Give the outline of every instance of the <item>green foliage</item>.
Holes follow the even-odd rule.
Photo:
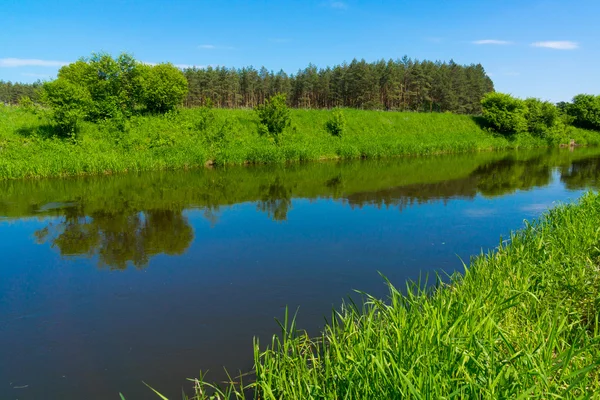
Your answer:
[[[30,97],[26,95],[22,95],[19,99],[18,103],[21,108],[28,112],[32,112],[35,113],[37,108],[36,105]]]
[[[188,83],[181,71],[170,63],[142,67],[141,81],[142,101],[148,111],[156,113],[164,113],[174,109],[182,103],[188,91]]]
[[[128,120],[132,115],[144,111],[159,113],[165,113],[172,110],[181,103],[187,92],[187,82],[183,74],[175,67],[170,64],[162,64],[151,66],[139,63],[131,55],[121,54],[116,59],[105,53],[94,54],[88,59],[82,59],[61,68],[55,81],[43,85],[43,99],[53,110],[57,124],[62,131],[72,131],[81,119],[94,122],[109,120],[114,121],[114,125],[125,129]]]
[[[332,111],[330,119],[326,122],[325,126],[327,131],[333,136],[342,137],[346,128],[347,122],[343,112],[341,109],[336,108]]]
[[[39,90],[43,83],[39,81],[30,84],[14,82],[8,82],[0,80],[0,104],[20,104],[20,98],[27,95],[34,103],[38,103],[40,100],[40,95]]]
[[[488,125],[498,132],[506,134],[512,133],[526,132],[528,126],[527,117],[527,107],[523,101],[506,94],[495,92],[485,94],[485,96],[481,102],[482,106],[482,114]]]
[[[573,118],[573,124],[578,127],[586,129],[600,130],[600,95],[597,96],[585,94],[579,94],[573,98],[572,103],[564,106],[567,114]]]
[[[76,109],[77,142],[45,139],[54,135],[58,113],[43,110],[36,115],[24,112],[18,107],[3,107],[0,111],[0,179],[115,173],[115,172],[188,168],[204,166],[207,162],[218,165],[295,162],[312,160],[368,158],[372,159],[410,155],[423,155],[556,146],[571,139],[582,145],[600,145],[600,136],[597,132],[574,128],[559,140],[520,134],[506,137],[491,134],[485,130],[471,117],[446,113],[380,112],[351,109],[343,109],[348,126],[341,138],[324,133],[322,128],[331,117],[331,112],[326,110],[289,110],[294,128],[287,129],[276,147],[267,130],[264,137],[256,134],[257,124],[255,113],[251,110],[212,109],[214,120],[206,130],[198,130],[197,123],[203,110],[182,108],[162,115],[135,115],[119,122],[114,119],[93,123],[81,118],[82,109]],[[76,88],[61,80],[58,84],[73,89],[67,105],[77,104]],[[59,104],[62,110],[71,110]]]
[[[72,136],[77,133],[79,123],[86,116],[91,106],[92,102],[89,92],[83,87],[75,84],[63,79],[59,79],[45,83],[43,87],[43,101],[52,108],[52,119],[56,125],[59,133]]]
[[[528,132],[538,136],[544,137],[549,135],[551,131],[560,127],[562,122],[558,108],[553,104],[547,101],[542,101],[535,98],[529,98],[523,101],[527,109],[526,116]]]
[[[189,82],[189,94],[185,104],[199,107],[208,96],[219,107],[235,108],[244,107],[252,108],[278,93],[286,93],[289,106],[295,108],[328,109],[335,107],[411,111],[448,111],[464,114],[478,114],[482,111],[480,102],[484,94],[493,90],[493,84],[481,64],[459,65],[452,61],[446,62],[419,61],[405,57],[398,60],[379,60],[371,63],[356,59],[341,65],[319,68],[311,64],[290,76],[283,71],[273,72],[263,67],[258,70],[252,67],[239,68],[209,67],[204,69],[190,68],[183,70]]]
[[[95,53],[88,59],[82,59],[59,69],[58,80],[63,80],[79,86],[88,92],[91,101],[86,112],[86,120],[97,121],[114,118],[129,118],[135,110],[139,100],[139,89],[137,83],[139,72],[139,65],[129,54],[122,54],[116,59],[105,53]]]
[[[286,102],[286,94],[278,94],[266,100],[264,104],[258,105],[255,109],[260,122],[259,129],[260,134],[268,133],[278,144],[280,137],[286,127],[290,126],[291,120],[290,111]]]
[[[201,131],[205,131],[213,125],[215,118],[215,114],[213,108],[213,103],[210,99],[206,99],[205,104],[198,109],[198,117],[196,122],[195,120],[195,126],[197,130]]]

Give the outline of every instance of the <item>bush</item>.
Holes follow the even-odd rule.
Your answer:
[[[58,132],[64,135],[73,136],[77,131],[78,125],[80,120],[87,116],[87,112],[90,108],[91,100],[89,92],[82,87],[63,79],[59,79],[44,84],[42,97],[43,101],[52,108],[52,112],[51,116],[57,127]]]
[[[344,132],[346,128],[346,119],[344,114],[342,110],[338,108],[334,108],[332,112],[331,118],[326,122],[325,127],[328,132],[333,136],[342,137]]]
[[[600,130],[600,96],[589,95],[585,94],[579,94],[573,98],[573,102],[565,106],[566,113],[573,118],[573,124],[578,127],[586,129]]]
[[[528,124],[526,118],[527,108],[524,102],[507,94],[493,92],[485,95],[481,102],[482,106],[482,114],[487,124],[496,131],[502,133],[515,133],[527,131]]]
[[[138,62],[129,54],[122,54],[115,59],[107,54],[94,54],[88,59],[82,59],[61,68],[55,81],[44,84],[42,96],[46,103],[52,108],[55,120],[62,129],[72,132],[76,127],[78,120],[83,118],[96,122],[111,119],[119,126],[125,127],[129,118],[135,113],[145,110],[157,113],[165,113],[172,110],[181,103],[187,92],[187,81],[183,73],[171,64],[147,65]]]
[[[144,65],[140,77],[142,96],[142,102],[148,111],[156,113],[165,113],[174,109],[182,103],[188,91],[188,84],[187,80],[181,71],[170,63],[166,63],[153,66]]]
[[[527,108],[526,116],[527,124],[527,130],[535,136],[544,137],[549,136],[552,130],[559,128],[562,123],[558,108],[553,104],[547,101],[542,101],[535,98],[527,98],[524,102]]]
[[[279,138],[284,129],[290,125],[291,120],[289,107],[287,107],[285,94],[278,94],[265,101],[263,105],[258,105],[255,109],[260,121],[259,130],[259,134],[269,134],[274,139],[276,143],[279,143]]]
[[[205,131],[213,125],[215,118],[215,114],[213,110],[213,101],[207,98],[204,105],[199,110],[199,114],[198,119],[194,124],[196,129],[201,132]]]
[[[140,90],[138,86],[139,64],[129,54],[122,54],[116,59],[105,53],[95,53],[88,59],[81,59],[60,69],[58,75],[58,80],[64,80],[85,89],[91,99],[86,115],[86,119],[93,121],[115,118],[129,118],[138,106]]]

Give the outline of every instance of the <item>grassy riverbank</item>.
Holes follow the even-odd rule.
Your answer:
[[[588,398],[600,390],[600,237],[597,222],[600,218],[600,194],[586,194],[577,203],[557,207],[501,243],[496,251],[474,258],[465,273],[453,276],[450,282],[425,291],[409,285],[406,296],[391,285],[389,298],[384,301],[367,296],[365,307],[346,304],[333,316],[320,338],[309,338],[288,320],[283,335],[274,338],[268,349],[255,349],[256,381],[250,384],[260,399],[415,398]],[[219,398],[242,398],[243,394],[233,386],[223,392]],[[197,398],[204,399],[207,385],[196,381]]]
[[[333,137],[324,127],[332,112],[326,110],[292,110],[292,125],[283,133],[278,146],[269,138],[258,134],[257,119],[252,110],[212,110],[208,118],[201,109],[187,109],[161,116],[137,116],[119,126],[113,122],[97,123],[82,123],[76,139],[57,138],[53,133],[53,129],[45,109],[30,110],[16,107],[0,107],[0,179],[104,174],[133,171],[195,168],[211,163],[218,165],[254,163],[271,163],[331,159],[378,158],[406,155],[417,155],[556,146],[572,138],[582,145],[600,145],[600,134],[571,127],[569,132],[551,142],[525,134],[508,138],[485,131],[469,116],[431,113],[427,114],[352,110],[344,110],[348,125],[343,137]]]

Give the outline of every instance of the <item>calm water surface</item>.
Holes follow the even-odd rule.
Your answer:
[[[398,286],[434,271],[452,273],[473,255],[494,248],[500,239],[558,202],[573,200],[589,188],[596,188],[600,177],[600,148],[575,150],[477,154],[424,158],[156,173],[93,178],[0,182],[0,399],[117,399],[122,391],[128,400],[152,397],[142,380],[171,396],[179,396],[182,387],[191,388],[186,379],[208,369],[210,378],[223,379],[223,369],[248,371],[252,365],[252,337],[265,341],[278,330],[274,318],[282,318],[286,305],[299,311],[299,325],[316,334],[322,326],[323,318],[356,288],[383,297],[386,293],[380,271]]]

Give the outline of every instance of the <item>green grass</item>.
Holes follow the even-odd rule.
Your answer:
[[[472,117],[452,114],[428,114],[350,110],[344,110],[347,121],[347,130],[341,138],[331,136],[325,129],[326,122],[331,116],[331,110],[292,110],[292,126],[285,131],[278,146],[269,138],[258,134],[256,115],[250,110],[215,110],[209,126],[201,127],[202,109],[186,109],[162,116],[136,116],[119,128],[110,122],[96,124],[83,122],[76,140],[55,138],[46,110],[32,111],[17,107],[2,107],[0,109],[0,179],[106,174],[130,171],[199,168],[209,163],[219,165],[238,165],[252,163],[278,163],[330,159],[376,158],[410,155],[417,155],[555,146],[572,138],[582,145],[600,145],[600,134],[572,128],[563,138],[550,144],[545,140],[524,135],[507,138],[489,133],[481,128]]]
[[[332,317],[320,337],[311,338],[297,328],[287,315],[281,324],[282,334],[274,337],[267,348],[255,343],[255,376],[246,377],[246,396],[264,399],[459,399],[466,398],[489,399],[509,398],[513,399],[594,398],[600,391],[600,207],[600,194],[587,193],[576,203],[557,207],[500,243],[495,251],[473,258],[463,274],[456,274],[447,282],[439,281],[435,288],[425,289],[409,284],[403,292],[389,284],[389,298],[382,300],[366,295],[364,306],[346,302]],[[194,381],[195,399],[220,398],[244,398],[244,391],[239,383],[222,386],[217,391],[202,378]]]

